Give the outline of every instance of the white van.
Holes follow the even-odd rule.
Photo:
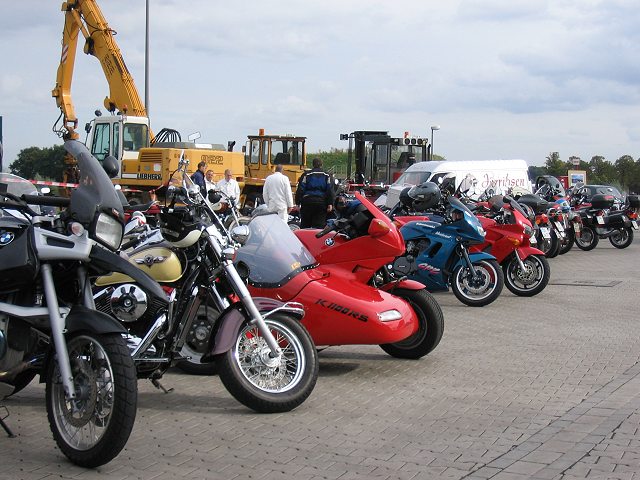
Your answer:
[[[494,188],[498,191],[505,191],[510,188],[514,188],[531,192],[531,185],[528,175],[528,166],[524,160],[481,160],[479,161],[426,161],[416,163],[407,168],[397,180],[388,188],[387,193],[376,200],[376,205],[384,205],[390,208],[397,204],[401,192],[404,188],[428,181],[436,182],[446,175],[451,174],[455,176],[455,187],[457,188],[462,180],[469,174],[473,175],[477,181],[472,196],[479,195],[490,187]]]

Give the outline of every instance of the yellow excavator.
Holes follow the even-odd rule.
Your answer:
[[[71,87],[79,35],[84,37],[84,53],[96,57],[100,63],[109,86],[109,93],[103,104],[110,115],[99,115],[85,126],[88,148],[99,161],[112,154],[120,163],[120,172],[116,182],[123,186],[144,191],[155,190],[168,183],[170,172],[175,170],[182,151],[190,161],[190,168],[193,172],[201,161],[207,162],[207,169],[214,170],[214,178],[221,179],[226,168],[231,169],[232,175],[244,185],[244,157],[242,153],[231,151],[235,142],[231,142],[226,146],[182,141],[180,134],[175,130],[163,129],[155,136],[151,130],[146,110],[114,37],[115,32],[110,28],[95,0],[70,0],[62,3],[61,9],[65,16],[60,63],[57,72],[56,85],[52,93],[61,112],[54,129],[61,138],[77,139],[79,135],[77,129],[78,123],[71,95]],[[65,173],[66,180],[73,182],[76,168],[72,163],[68,163]]]

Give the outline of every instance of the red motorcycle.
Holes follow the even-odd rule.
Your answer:
[[[550,274],[550,267],[543,251],[531,246],[531,240],[534,236],[534,229],[521,205],[510,197],[497,195],[487,201],[488,209],[484,215],[477,215],[485,231],[485,240],[483,244],[470,246],[470,251],[484,251],[494,256],[503,268],[505,284],[512,293],[519,296],[533,296],[541,292],[549,282]]]
[[[252,296],[268,297],[280,302],[295,301],[304,305],[305,315],[302,321],[317,346],[357,344],[378,344],[387,353],[397,358],[417,359],[431,352],[439,344],[444,328],[444,319],[439,305],[420,282],[402,279],[389,282],[384,275],[384,267],[405,251],[404,241],[398,230],[385,215],[361,195],[355,194],[361,204],[353,215],[335,220],[322,230],[308,229],[292,231],[275,215],[258,215],[246,226],[234,229],[232,236],[244,245],[238,250],[236,261],[239,271],[245,270]],[[247,229],[245,238],[238,238],[243,228]]]

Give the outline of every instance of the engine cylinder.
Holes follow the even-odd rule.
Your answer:
[[[115,288],[111,296],[110,301],[111,309],[115,317],[124,322],[133,322],[137,320],[146,312],[148,305],[148,301],[146,293],[138,286],[134,284],[124,284]]]

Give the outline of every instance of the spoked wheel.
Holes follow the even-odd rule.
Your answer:
[[[599,241],[599,237],[593,228],[588,226],[583,226],[580,236],[575,236],[575,245],[579,248],[584,251],[588,251],[594,249],[597,245]]]
[[[480,260],[473,263],[474,272],[465,266],[459,266],[453,273],[451,281],[452,289],[456,297],[463,303],[470,306],[483,306],[492,303],[499,296],[504,284],[504,279],[502,270],[496,260]]]
[[[418,318],[419,324],[419,328],[417,332],[406,339],[396,343],[379,345],[383,350],[390,355],[397,358],[412,359],[418,359],[430,353],[439,343],[442,337],[444,329],[444,319],[442,311],[439,305],[433,297],[426,289],[420,290],[395,289],[393,294],[406,300],[411,306]]]
[[[609,238],[610,243],[615,247],[619,249],[623,249],[629,246],[633,242],[634,236],[633,230],[630,228],[622,228],[624,229],[619,229],[612,235]]]
[[[565,231],[565,235],[564,239],[560,242],[559,255],[562,255],[570,251],[574,244],[575,240],[575,234],[573,228],[567,228]]]
[[[71,337],[67,344],[76,397],[72,400],[66,397],[61,380],[57,361],[50,361],[46,379],[46,404],[50,427],[57,444],[63,453],[74,463],[83,467],[92,468],[105,464],[117,456],[127,442],[135,420],[137,403],[137,387],[136,370],[125,341],[120,334],[109,334],[101,335],[84,333]]]
[[[176,366],[186,373],[196,375],[213,375],[217,373],[216,362],[202,363],[200,361],[201,357],[205,354],[213,328],[219,316],[219,312],[210,306],[201,305],[199,309],[197,317],[194,321],[187,335],[185,343],[182,349],[181,354],[188,359],[179,362]]]
[[[522,261],[524,265],[524,270],[514,255],[509,260],[504,266],[504,273],[505,283],[508,289],[517,296],[533,296],[539,293],[545,288],[549,281],[550,277],[550,268],[547,259],[542,255],[531,255]]]
[[[216,356],[219,377],[232,396],[247,407],[262,413],[273,413],[289,411],[303,403],[314,388],[318,375],[318,361],[316,348],[306,329],[295,319],[281,313],[275,313],[264,319],[282,351],[281,355],[271,359],[271,352],[266,342],[262,337],[257,327],[247,322],[241,327],[233,347],[228,352]]]

